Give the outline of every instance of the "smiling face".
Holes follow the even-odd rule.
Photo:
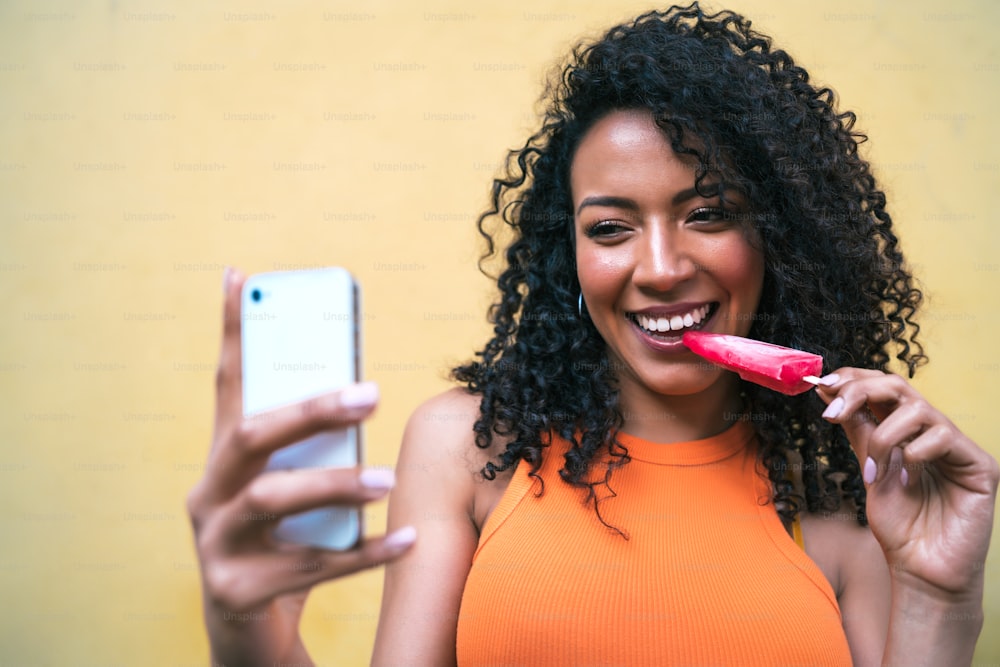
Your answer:
[[[721,407],[729,407],[737,393],[736,376],[706,364],[683,346],[680,335],[686,330],[695,329],[746,336],[751,326],[762,290],[764,263],[762,253],[751,244],[751,233],[743,223],[746,203],[730,190],[724,209],[712,174],[703,179],[700,196],[695,190],[695,164],[688,156],[678,157],[648,111],[614,111],[594,124],[581,141],[573,159],[570,176],[575,219],[577,271],[587,312],[607,345],[610,361],[617,366],[624,408],[669,396],[714,396]]]

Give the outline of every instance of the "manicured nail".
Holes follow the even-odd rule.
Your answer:
[[[406,526],[395,531],[387,536],[384,541],[384,545],[391,551],[402,551],[414,543],[417,535],[416,530],[413,526]]]
[[[834,372],[819,379],[819,384],[829,387],[837,384],[840,380],[840,376]]]
[[[877,466],[875,462],[871,457],[867,457],[864,465],[863,478],[864,482],[869,485],[873,483],[877,476]]]
[[[366,468],[360,473],[359,478],[360,483],[366,488],[374,490],[387,490],[392,488],[395,483],[395,476],[392,470],[384,468]]]
[[[223,281],[223,293],[226,294],[228,293],[228,289],[231,276],[231,267],[227,266],[224,268]]]
[[[843,410],[845,402],[842,397],[837,397],[828,405],[822,414],[823,417],[827,419],[835,419],[840,415]]]
[[[900,474],[900,480],[901,484],[905,487],[907,486],[909,477],[908,472],[906,468],[902,468]]]
[[[377,385],[373,382],[364,382],[358,384],[350,385],[342,389],[339,396],[340,403],[343,407],[352,408],[365,408],[373,406],[378,400],[379,393]]]

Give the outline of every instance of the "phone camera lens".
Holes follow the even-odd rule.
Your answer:
[[[251,292],[251,299],[255,302],[259,302],[262,297],[262,293],[260,289],[253,289]]]

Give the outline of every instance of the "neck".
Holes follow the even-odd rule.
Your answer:
[[[659,395],[627,382],[623,382],[620,391],[620,406],[624,419],[623,432],[653,442],[683,442],[707,438],[721,433],[738,420],[743,410],[738,388],[738,380],[735,375],[728,373],[702,392],[689,395]]]

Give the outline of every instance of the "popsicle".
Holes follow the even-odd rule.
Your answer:
[[[822,357],[811,353],[733,335],[710,333],[696,330],[683,333],[682,341],[691,351],[712,363],[736,372],[744,379],[788,395],[795,395],[805,392],[818,382],[818,376],[822,374]]]

